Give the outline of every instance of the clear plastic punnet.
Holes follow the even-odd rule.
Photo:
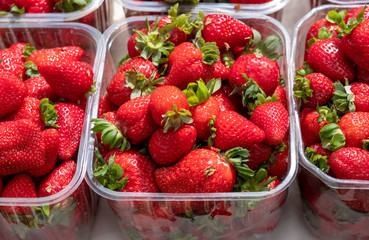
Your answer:
[[[56,13],[58,12],[48,13],[27,13],[20,15],[9,14],[4,16],[0,16],[0,23],[13,23],[22,22],[26,23],[33,22],[39,23],[38,22],[48,23],[53,22],[79,22],[87,24],[92,26],[96,28],[101,31],[104,31],[107,27],[108,17],[110,5],[108,3],[109,1],[99,0],[91,0],[91,2],[81,10],[70,12],[64,12]]]
[[[302,202],[302,208],[306,224],[310,229],[314,235],[320,239],[328,240],[332,239],[369,239],[369,214],[366,210],[369,204],[369,181],[359,180],[348,180],[335,178],[326,174],[308,160],[305,154],[305,147],[302,138],[298,112],[295,112],[296,127],[300,168],[297,178],[300,190]],[[297,23],[293,33],[291,65],[290,66],[291,76],[295,76],[295,70],[304,63],[305,42],[308,31],[311,25],[316,21],[324,18],[329,11],[334,10],[340,11],[345,10],[349,11],[354,8],[361,5],[325,5],[313,9],[307,14]]]
[[[288,4],[289,0],[273,0],[267,3],[257,4],[229,3],[219,2],[213,1],[215,2],[201,2],[195,5],[187,4],[180,4],[180,11],[183,12],[209,12],[217,13],[234,14],[246,12],[251,13],[265,14],[273,17],[279,20],[281,20],[283,12],[283,8]],[[166,14],[168,10],[173,4],[168,3],[164,2],[152,1],[121,0],[120,0],[116,1],[121,4],[127,17],[130,16],[147,15],[151,15]]]
[[[369,3],[369,1],[367,0],[310,0],[311,8],[314,8],[323,4],[339,4],[344,5],[353,4],[362,4]]]
[[[92,158],[92,152],[88,151],[90,122],[91,118],[91,109],[97,102],[98,93],[89,93],[85,113],[84,123],[78,152],[76,172],[70,184],[58,193],[47,197],[33,198],[8,198],[0,197],[0,209],[6,209],[6,211],[0,210],[0,239],[14,240],[23,239],[31,240],[70,239],[88,239],[94,217],[97,207],[97,195],[90,189],[85,180],[87,164]],[[38,49],[75,45],[80,47],[84,50],[84,54],[81,60],[88,63],[93,66],[94,76],[94,80],[98,89],[101,79],[103,65],[101,58],[104,54],[105,49],[102,34],[92,27],[84,24],[76,23],[19,23],[15,24],[0,24],[0,49],[7,48],[17,42],[26,42]],[[17,211],[20,207],[28,209],[30,213],[19,215]]]
[[[174,194],[165,193],[120,192],[110,190],[102,186],[93,175],[93,162],[91,158],[88,164],[88,184],[97,194],[106,199],[116,216],[124,239],[159,239],[163,240],[178,239],[183,237],[205,239],[253,239],[269,234],[277,226],[289,188],[294,179],[297,172],[297,166],[295,134],[295,125],[291,124],[289,134],[289,161],[288,172],[284,179],[278,187],[269,191],[257,192],[246,192]],[[127,18],[126,20],[115,23],[105,31],[104,36],[106,40],[107,48],[104,73],[100,94],[100,98],[105,94],[107,85],[116,71],[120,61],[127,53],[127,42],[134,33],[132,29],[142,29],[145,25],[145,16]],[[294,102],[288,68],[289,62],[289,51],[290,42],[288,34],[280,22],[268,16],[252,13],[245,15],[231,15],[259,31],[263,38],[272,34],[278,35],[283,43],[279,53],[284,54],[278,61],[283,76],[286,82],[286,89],[288,96],[290,118],[294,116],[296,104]],[[201,204],[202,208],[194,215],[182,216],[175,216],[169,219],[157,212],[159,208],[166,209],[171,208],[171,204],[176,203],[190,206],[192,203]],[[92,151],[97,142],[92,134],[88,151]],[[96,118],[99,108],[96,104],[92,110],[92,116]],[[149,20],[153,21],[157,17],[149,16]],[[136,206],[142,206],[141,212]],[[217,209],[221,211],[215,215]],[[295,121],[291,119],[291,123]]]

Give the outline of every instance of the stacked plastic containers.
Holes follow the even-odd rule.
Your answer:
[[[103,198],[107,199],[108,203],[117,217],[118,223],[122,231],[122,239],[159,239],[164,240],[185,238],[190,239],[252,239],[269,233],[275,228],[279,220],[289,187],[293,181],[297,172],[297,165],[294,120],[291,119],[289,138],[290,144],[288,173],[280,185],[274,190],[262,192],[245,192],[194,194],[145,193],[112,191],[102,186],[93,175],[93,163],[92,158],[88,163],[88,183],[93,190]],[[128,18],[111,26],[104,33],[107,45],[106,59],[102,85],[100,93],[100,98],[105,94],[107,85],[116,71],[120,61],[127,53],[126,45],[128,40],[133,34],[133,29],[142,29],[145,25],[145,16]],[[291,116],[296,111],[288,71],[289,51],[290,41],[287,32],[279,22],[268,16],[252,14],[245,15],[232,15],[259,31],[263,38],[272,34],[278,35],[281,39],[282,45],[280,52],[283,56],[278,61],[281,71],[286,81],[289,103],[289,112]],[[157,216],[155,206],[170,207],[172,201],[185,202],[189,205],[194,202],[201,202],[204,207],[203,212],[192,216],[176,216],[172,219]],[[211,213],[217,206],[221,208],[222,204],[227,210],[217,218],[211,218]],[[97,117],[98,105],[93,107],[92,116]],[[89,152],[94,149],[94,139],[90,140]],[[137,203],[146,210],[141,212],[136,209]],[[148,20],[152,21],[156,19],[151,16]]]
[[[362,4],[369,3],[369,1],[367,0],[310,0],[311,8],[314,8],[323,4],[339,4],[343,5],[348,4]]]
[[[347,180],[334,178],[324,173],[307,159],[304,153],[305,149],[302,139],[300,126],[296,112],[296,120],[299,158],[299,162],[301,166],[297,177],[301,195],[303,212],[306,224],[315,236],[321,239],[327,240],[340,239],[369,239],[369,213],[361,211],[369,206],[369,181],[357,180]],[[304,63],[305,43],[307,33],[311,25],[316,21],[324,18],[329,11],[334,10],[345,10],[349,11],[359,5],[325,5],[313,9],[298,22],[293,33],[291,72],[292,77],[296,69]]]
[[[27,13],[20,15],[9,14],[5,16],[0,16],[0,23],[35,22],[42,22],[46,24],[50,22],[79,22],[87,24],[92,26],[96,28],[101,31],[104,31],[110,23],[110,16],[111,8],[110,1],[98,0],[91,0],[91,2],[81,10],[70,12],[65,12],[61,13],[57,12],[49,13]]]
[[[97,205],[97,196],[86,184],[85,178],[87,162],[92,160],[92,152],[88,150],[90,136],[89,135],[90,123],[91,117],[90,110],[97,102],[97,93],[89,93],[80,145],[78,152],[76,172],[70,184],[61,191],[54,195],[40,198],[0,198],[0,209],[6,209],[6,211],[0,211],[0,239],[13,240],[13,239],[42,240],[59,239],[61,240],[72,239],[88,240]],[[88,63],[93,66],[94,75],[94,79],[97,89],[101,83],[102,71],[100,62],[105,50],[101,33],[95,29],[87,25],[76,23],[41,23],[43,24],[32,23],[20,24],[0,24],[0,48],[4,49],[17,42],[27,42],[39,49],[75,45],[81,47],[84,51],[84,57],[80,60]],[[30,210],[31,214],[23,215],[16,214],[19,206]]]
[[[283,7],[286,6],[289,0],[273,0],[267,3],[257,4],[229,3],[225,3],[224,1],[210,1],[212,2],[207,1],[201,2],[195,5],[187,4],[180,4],[180,12],[199,12],[201,11],[205,13],[210,11],[228,14],[244,13],[249,12],[254,13],[265,14],[273,17],[279,20],[281,20],[283,12]],[[145,1],[133,0],[118,0],[117,2],[122,5],[126,17],[132,16],[145,15],[151,15],[166,14],[168,10],[173,4],[167,3],[163,1],[151,1],[143,0]]]

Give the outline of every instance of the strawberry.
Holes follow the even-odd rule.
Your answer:
[[[271,147],[262,143],[256,143],[245,148],[250,152],[249,161],[245,163],[247,164],[249,168],[253,170],[257,170],[262,163],[268,160],[272,152],[272,151]]]
[[[314,71],[319,72],[334,80],[337,80],[343,83],[347,80],[349,82],[353,81],[355,74],[355,70],[353,62],[346,56],[348,54],[344,50],[345,43],[343,39],[335,38],[330,38],[328,39],[321,40],[312,44],[309,50],[307,60],[309,65]]]
[[[270,145],[276,145],[280,143],[284,138],[287,132],[289,124],[289,116],[287,111],[285,107],[281,103],[275,102],[269,102],[260,105],[255,109],[251,116],[250,121],[252,122],[262,130],[263,130],[265,134],[265,138],[263,142]]]
[[[26,80],[25,83],[27,90],[27,96],[30,97],[36,98],[40,100],[44,98],[48,98],[51,102],[57,100],[57,96],[51,87],[42,76],[39,77],[33,77]]]
[[[149,106],[152,116],[153,120],[159,125],[165,128],[166,132],[169,128],[173,128],[176,130],[183,122],[188,124],[192,122],[188,115],[191,116],[189,112],[189,104],[187,100],[186,95],[175,86],[162,86],[156,89],[155,89],[151,96],[151,100]]]
[[[204,26],[201,32],[203,37],[206,42],[215,42],[219,49],[231,48],[242,45],[246,45],[249,41],[253,35],[251,28],[244,23],[232,17],[227,15],[215,14],[209,14],[205,17],[203,22]]]
[[[260,55],[254,54],[247,54],[238,58],[235,62],[230,69],[229,77],[229,81],[230,85],[234,87],[241,86],[248,82],[248,78],[254,80],[257,84],[264,92],[267,96],[271,96],[273,94],[279,83],[280,77],[280,71],[278,66],[271,60],[266,57]],[[246,78],[241,74],[244,74],[248,77]],[[261,71],[258,69],[264,69]]]
[[[42,167],[45,163],[45,145],[41,137],[41,130],[30,120],[23,119],[19,120],[0,123],[0,175],[8,175]]]
[[[40,184],[39,184],[37,192],[38,192],[38,196],[41,197],[49,196],[53,195],[67,187],[68,185],[72,180],[74,176],[76,169],[76,164],[72,159],[71,161],[70,159],[65,161],[46,176]]]
[[[24,64],[22,60],[22,59],[19,58],[10,51],[6,50],[0,50],[0,72],[4,72],[5,71],[10,72],[14,74],[18,77],[22,79],[24,79],[25,70],[24,69]]]
[[[237,111],[237,109],[235,105],[230,98],[224,91],[223,89],[220,89],[211,95],[218,103],[219,109],[221,111]],[[234,96],[236,96],[235,94]],[[223,87],[223,84],[222,85]]]
[[[322,28],[326,28],[328,32],[332,34],[332,35],[329,37],[334,38],[338,35],[338,31],[337,30],[339,26],[335,23],[329,22],[327,19],[323,18],[313,23],[310,28],[307,34],[305,48],[307,49],[309,48],[308,45],[309,40],[314,38],[316,39],[320,39],[319,36],[319,32]]]
[[[0,75],[0,117],[1,118],[14,111],[18,109],[22,105],[24,97],[26,96],[27,90],[25,85],[23,81],[18,78],[17,76],[12,73],[6,72],[2,72]]]
[[[190,152],[196,140],[196,128],[192,126],[188,125],[183,125],[176,130],[177,131],[170,130],[165,133],[163,128],[160,128],[154,132],[149,141],[148,149],[152,158],[157,164],[166,166],[171,165],[178,161],[182,157],[189,152]]]
[[[116,120],[115,124],[120,130],[128,139],[132,144],[138,144],[149,138],[153,133],[159,126],[154,121],[150,110],[150,106],[152,95],[146,95],[139,97],[135,98],[127,102],[120,107],[117,112]]]
[[[224,158],[219,155],[215,152],[207,149],[195,149],[189,153],[174,165],[169,167],[158,168],[155,172],[155,178],[159,188],[162,192],[169,193],[195,193],[218,192],[230,192],[233,188],[236,179],[236,175],[234,167],[226,162]]]
[[[328,162],[331,169],[333,173],[337,178],[343,179],[347,179],[368,180],[369,178],[369,152],[363,149],[355,147],[346,147],[338,150],[331,155]]]
[[[8,115],[4,118],[1,120],[6,121],[10,121],[23,119],[27,119],[32,121],[41,129],[39,130],[44,130],[45,128],[45,124],[42,120],[42,117],[40,111],[40,100],[35,98],[29,97],[25,97],[23,101],[23,104],[15,111]]]
[[[107,154],[104,159],[99,158],[100,164],[100,168],[96,168],[94,171],[100,183],[112,190],[115,190],[123,192],[158,192],[159,190],[156,184],[154,177],[154,172],[156,168],[156,164],[151,160],[145,156],[140,154],[135,150],[130,150],[121,152],[120,150],[114,149]],[[100,169],[108,168],[108,172],[109,174],[109,169],[108,165],[112,165],[119,166],[121,170],[120,174],[112,175],[100,173]]]
[[[356,66],[356,80],[359,82],[368,83],[369,85],[369,71],[367,71],[358,66]]]
[[[227,150],[238,146],[245,147],[253,144],[260,143],[264,140],[266,135],[263,130],[262,130],[253,123],[246,118],[236,112],[230,111],[225,112],[220,112],[215,120],[214,126],[216,129],[216,135],[214,139],[214,145],[218,148],[222,150]]]
[[[38,70],[52,88],[57,95],[69,101],[75,102],[81,98],[84,94],[90,90],[93,83],[93,70],[92,66],[84,62],[74,61],[65,61],[47,61],[40,62],[38,66]]]
[[[313,149],[316,153],[320,155],[325,156],[328,158],[329,158],[332,153],[332,152],[327,149],[323,148],[321,143],[315,143],[307,147]]]
[[[58,157],[62,160],[67,160],[72,158],[72,157],[78,149],[80,141],[82,130],[85,113],[83,109],[77,105],[72,103],[56,103],[55,107],[58,117],[55,124],[59,126],[57,129],[60,136],[59,140]]]
[[[344,21],[347,25],[348,20],[352,18],[356,19],[359,13],[362,11],[364,7],[362,6],[354,8],[347,12],[347,13],[344,18]],[[363,16],[365,20],[368,20],[369,18],[369,9],[367,8],[366,7],[363,13]]]
[[[111,112],[108,112],[103,114],[102,117],[104,119],[111,123],[112,125],[116,124],[115,123],[117,112],[115,111]],[[96,135],[99,141],[104,149],[105,150],[109,151],[110,149],[114,147],[109,144],[105,144],[102,139],[102,134],[101,132],[97,132]],[[114,127],[116,128],[117,127],[113,126]]]
[[[32,179],[29,175],[22,173],[16,175],[5,185],[0,197],[7,198],[37,198],[37,193],[35,185]],[[30,207],[12,206],[2,206],[1,211],[7,214],[13,215],[32,215],[32,210]]]
[[[284,87],[280,85],[278,85],[273,95],[275,94],[277,97],[277,101],[281,103],[286,109],[287,110],[288,110],[288,106],[287,95]]]
[[[338,124],[341,130],[345,136],[346,146],[347,147],[351,147],[362,148],[364,143],[363,141],[369,138],[369,113],[367,112],[352,112],[344,115],[341,119]]]
[[[322,106],[327,104],[331,99],[333,95],[334,91],[333,81],[322,73],[311,73],[302,77],[295,77],[295,83],[294,88],[295,96],[302,99],[302,107],[315,108],[318,104],[318,106]]]
[[[351,84],[350,85],[350,89],[351,91],[354,95],[354,102],[353,100],[356,110],[354,111],[363,112],[369,112],[369,84],[365,83],[355,82]]]
[[[37,66],[42,62],[46,62],[51,61],[51,62],[63,60],[68,61],[66,60],[73,61],[77,61],[81,60],[82,57],[84,52],[83,49],[77,46],[66,46],[64,47],[60,47],[45,49],[41,49],[36,51],[31,54],[27,60],[33,63]]]
[[[283,151],[284,152],[280,152],[274,155],[274,157],[268,167],[268,173],[273,176],[276,176],[281,179],[282,178],[287,174],[288,170],[288,154],[289,152],[288,143],[285,143],[286,147],[287,146]]]
[[[317,111],[313,109],[306,108],[303,110],[307,109],[308,113],[306,113],[305,117],[301,118],[300,116],[301,125],[301,129],[302,139],[306,147],[312,144],[320,141],[319,133],[322,127],[328,124],[328,122],[324,120],[319,121],[320,117],[320,115]]]
[[[45,153],[45,164],[40,168],[35,169],[31,170],[28,171],[28,174],[34,177],[45,175],[50,172],[54,167],[56,163],[58,154],[59,136],[59,134],[57,130],[53,128],[49,128],[41,132],[41,138],[45,143],[46,150]]]
[[[28,13],[50,13],[52,9],[53,5],[53,4],[52,0],[46,0],[34,1],[30,0],[26,1],[20,0],[15,0],[15,5],[19,7],[20,8],[25,8],[25,12]]]
[[[98,117],[102,117],[102,115],[108,112],[117,111],[118,107],[110,101],[107,93],[106,93],[100,98],[99,103]]]

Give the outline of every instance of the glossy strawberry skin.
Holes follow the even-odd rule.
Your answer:
[[[236,147],[245,147],[253,144],[260,143],[265,139],[265,134],[263,130],[262,130],[253,123],[241,115],[236,112],[230,111],[225,112],[220,112],[216,118],[214,126],[217,130],[216,131],[216,135],[214,139],[214,146],[222,150],[227,150]]]
[[[176,45],[176,46],[186,41],[187,39],[187,34],[180,28],[176,26],[169,32],[170,37],[166,40],[173,43]],[[165,26],[172,23],[173,21],[171,17],[169,16],[164,16],[166,17],[162,17],[159,19],[158,28],[160,29]],[[154,26],[155,22],[154,22],[150,25],[150,29],[152,29]]]
[[[71,102],[75,102],[81,98],[85,93],[89,91],[93,83],[93,77],[94,75],[92,66],[84,62],[74,61],[46,61],[39,63],[38,68],[39,73],[41,74],[52,88],[57,95]]]
[[[175,131],[171,130],[165,133],[164,133],[162,128],[160,128],[154,132],[149,141],[148,149],[152,158],[157,164],[166,166],[171,165],[178,161],[182,157],[189,152],[190,152],[196,140],[196,134],[197,132],[195,127],[188,125],[183,125]]]
[[[355,83],[350,84],[351,88],[350,88],[355,97],[354,100],[354,102],[356,109],[355,111],[360,112],[369,112],[369,84],[367,83],[353,82]]]
[[[209,99],[202,103],[198,105],[191,107],[190,106],[190,111],[192,114],[193,121],[192,125],[196,128],[197,132],[197,137],[202,140],[205,141],[209,138],[211,134],[210,129],[209,122],[212,118],[217,116],[220,110],[218,103],[215,98],[214,98],[210,96]]]
[[[288,170],[288,158],[289,148],[287,147],[284,151],[275,155],[275,159],[273,163],[270,163],[268,169],[268,173],[271,175],[276,176],[281,179],[282,178],[287,174]],[[286,141],[286,146],[288,146],[288,144]]]
[[[237,111],[237,109],[233,102],[232,101],[226,93],[221,89],[220,89],[211,95],[218,103],[219,109],[221,111]]]
[[[347,147],[339,149],[330,156],[328,164],[330,165],[332,171],[337,178],[346,179],[369,180],[369,152],[363,149],[354,147]]]
[[[242,76],[242,73],[245,73],[249,79],[253,79],[265,93],[267,96],[271,96],[273,94],[279,83],[280,77],[280,72],[278,66],[274,62],[263,56],[254,54],[247,54],[238,58],[235,62],[230,69],[229,78],[229,82],[232,87],[241,86],[248,81]]]
[[[361,82],[369,84],[369,71],[367,71],[358,66],[356,66],[356,80],[359,82]]]
[[[235,170],[233,166],[229,164],[216,152],[206,149],[195,149],[189,153],[174,165],[169,167],[155,169],[155,178],[159,188],[162,192],[171,193],[195,193],[218,192],[228,192],[232,190],[235,183]],[[214,169],[214,172],[207,172],[206,169]]]
[[[355,74],[355,70],[353,62],[347,57],[344,51],[344,47],[345,43],[341,39],[337,38],[329,38],[331,39],[320,40],[311,45],[310,49],[309,49],[307,61],[310,67],[314,69],[314,71],[322,73],[330,78],[335,81],[337,80],[344,83],[346,78],[350,82],[354,80]]]
[[[327,122],[323,120],[319,123],[318,124],[318,120],[320,116],[318,112],[317,111],[313,109],[306,108],[304,109],[311,110],[307,113],[306,113],[305,117],[300,116],[301,128],[302,139],[306,147],[307,146],[317,142],[320,142],[319,132],[323,126],[324,127],[327,123],[328,124]]]
[[[327,102],[330,101],[333,95],[334,90],[333,81],[322,73],[312,73],[305,76],[303,77],[309,80],[310,84],[310,89],[313,90],[312,96],[307,98],[307,102],[302,102],[302,106],[310,108],[314,108],[318,105],[321,106],[326,105]]]
[[[35,185],[32,179],[29,175],[22,173],[15,175],[5,186],[1,194],[2,198],[37,198],[37,193]],[[32,210],[30,207],[12,206],[2,206],[1,211],[7,214],[13,215],[23,215],[32,214]]]
[[[273,95],[276,94],[277,98],[277,101],[281,103],[286,109],[287,111],[288,109],[288,104],[286,91],[283,86],[279,85],[278,85]]]
[[[135,98],[127,102],[120,107],[117,112],[116,125],[122,132],[127,137],[131,144],[138,144],[149,138],[152,134],[159,126],[155,122],[152,117],[151,111],[149,106],[151,101],[152,95],[146,95],[139,97]]]
[[[138,35],[137,33],[134,33],[129,39],[127,43],[127,47],[128,53],[131,59],[132,58],[139,56],[140,56],[140,52],[136,49],[136,42],[135,40]],[[147,29],[145,28],[143,29],[142,29],[139,31],[147,35]]]
[[[320,29],[324,27],[327,28],[328,32],[331,32],[332,34],[332,38],[335,38],[338,34],[338,30],[337,32],[338,25],[334,23],[331,23],[324,18],[315,22],[310,28],[307,34],[306,40],[306,44],[305,48],[308,49],[308,47],[307,43],[310,39],[314,38],[319,39],[318,34]]]
[[[27,96],[39,99],[40,100],[44,98],[48,98],[51,101],[56,101],[58,97],[57,96],[51,87],[42,76],[38,77],[33,77],[26,80],[25,83],[27,90]]]
[[[0,175],[9,175],[41,167],[45,164],[45,146],[41,138],[41,131],[32,121],[25,119],[0,123]]]
[[[72,157],[78,149],[80,141],[82,130],[85,113],[81,107],[76,104],[70,103],[61,103],[63,102],[55,104],[55,110],[57,111],[58,117],[56,123],[59,127],[57,129],[59,133],[60,137],[58,152],[58,157],[62,160],[67,160],[72,158]]]
[[[76,61],[82,60],[81,59],[84,53],[83,49],[77,46],[66,46],[64,47],[60,47],[45,49],[41,49],[36,51],[31,54],[27,60],[33,62],[37,67],[42,61],[51,62],[63,60]]]
[[[358,14],[359,14],[361,10],[362,12],[363,6],[359,7],[354,8],[347,12],[347,13],[344,19],[344,22],[347,23],[350,18],[354,18],[356,19]],[[364,19],[367,20],[369,19],[369,9],[367,8],[366,8],[363,15]]]
[[[161,120],[163,120],[163,116],[169,111],[173,111],[173,105],[176,105],[178,110],[183,109],[189,110],[189,105],[186,97],[184,93],[174,86],[163,86],[153,90],[155,91],[151,94],[150,109],[152,116],[153,120],[160,126],[164,127],[165,123]]]
[[[346,140],[346,147],[351,147],[362,148],[362,141],[369,138],[369,113],[367,112],[352,112],[344,115],[341,119],[338,124],[340,128],[345,136]]]
[[[21,58],[18,58],[17,55],[16,55],[10,51],[6,50],[0,50],[0,61],[1,59],[0,66],[0,72],[4,72],[5,71],[10,72],[14,74],[22,79],[24,79],[24,72],[25,74],[24,64]]]
[[[246,163],[250,169],[255,170],[257,170],[259,167],[263,162],[267,161],[270,156],[272,151],[271,147],[262,143],[258,143],[251,145],[246,147],[246,148],[249,152],[250,156],[249,157],[249,161],[246,162]]]
[[[100,97],[99,104],[98,117],[101,118],[103,114],[109,112],[113,111],[117,111],[118,109],[118,107],[110,101],[108,96],[106,92],[101,98]]]
[[[130,150],[121,152],[119,149],[114,149],[109,152],[104,159],[108,162],[109,157],[115,154],[115,163],[122,167],[124,171],[124,175],[121,177],[127,177],[128,179],[127,183],[123,190],[118,190],[124,192],[158,192],[159,190],[156,184],[154,177],[154,172],[156,168],[156,164],[151,160],[145,156],[140,154],[134,150]]]
[[[323,156],[327,156],[327,159],[329,159],[329,158],[332,153],[332,152],[327,149],[323,148],[321,143],[315,143],[309,146],[308,147],[313,149],[316,153]]]
[[[206,42],[215,42],[219,49],[231,48],[242,45],[246,45],[252,36],[252,29],[244,23],[230,16],[217,14],[208,14],[204,19],[204,27],[202,31],[202,35]]]
[[[2,72],[0,75],[0,118],[5,116],[10,113],[18,109],[22,105],[24,97],[25,97],[27,92],[26,87],[23,81],[18,78],[17,76],[12,73],[6,72]]]
[[[284,138],[288,130],[289,122],[289,118],[288,113],[284,106],[280,103],[276,102],[272,102],[268,103],[265,103],[257,107],[254,111],[250,119],[253,123],[265,132],[266,136],[263,142],[270,145],[276,145],[280,143]]]

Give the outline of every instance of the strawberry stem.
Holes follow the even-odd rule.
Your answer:
[[[315,150],[311,148],[307,147],[309,148],[306,148],[305,153],[306,156],[309,160],[312,163],[324,172],[327,173],[329,172],[330,167],[328,164],[327,156],[323,156],[319,154],[317,154]]]
[[[333,85],[335,89],[332,99],[335,107],[340,114],[344,114],[348,112],[353,112],[357,109],[354,103],[355,97],[353,93],[351,91],[351,87],[350,87],[348,82],[346,80],[345,87],[341,82],[337,82],[333,84]]]
[[[55,110],[54,105],[50,102],[48,98],[45,98],[40,101],[39,110],[40,108],[41,117],[43,121],[47,127],[52,127],[57,128],[60,127],[56,124],[58,117],[57,111]]]
[[[163,131],[165,133],[170,129],[174,129],[175,132],[181,125],[185,124],[190,124],[194,121],[191,117],[192,115],[190,111],[182,108],[179,111],[176,106],[177,105],[173,104],[173,110],[169,111],[165,114],[163,119],[162,122],[166,122],[165,123]]]

